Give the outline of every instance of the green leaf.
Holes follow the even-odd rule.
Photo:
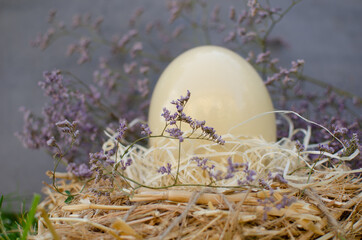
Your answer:
[[[0,211],[2,206],[3,201],[3,197],[4,199],[3,195],[1,195],[0,202]]]
[[[40,201],[40,195],[38,194],[34,194],[33,200],[31,206],[31,207],[27,215],[26,222],[25,221],[25,226],[23,226],[23,233],[21,237],[22,240],[26,240],[27,238],[28,232],[29,232],[34,220],[37,207]]]
[[[64,201],[66,204],[70,204],[71,202],[74,198],[74,196],[69,192],[71,191],[67,190],[65,192],[68,196],[66,200]]]

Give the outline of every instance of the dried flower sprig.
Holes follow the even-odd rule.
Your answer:
[[[29,111],[23,110],[26,114],[24,116],[26,123],[23,131],[17,134],[25,146],[31,148],[44,148],[54,155],[54,148],[51,148],[47,142],[52,137],[59,139],[58,145],[65,146],[74,145],[78,147],[78,150],[73,150],[64,155],[64,160],[69,163],[73,162],[78,164],[85,163],[84,155],[84,151],[91,152],[96,148],[97,144],[94,140],[101,137],[100,125],[106,124],[102,120],[98,119],[91,111],[94,105],[87,101],[87,95],[77,90],[71,89],[68,81],[64,79],[60,71],[56,70],[51,72],[45,72],[43,81],[38,83],[44,91],[46,96],[51,100],[43,109],[42,117],[37,117]],[[63,136],[70,133],[74,134],[73,138],[74,142],[71,143],[69,139]],[[72,123],[63,119],[75,119]],[[60,133],[54,126],[55,124],[59,127]],[[78,131],[74,131],[77,126]]]
[[[118,128],[116,139],[117,145],[129,141],[134,143],[154,137],[171,137],[179,140],[179,147],[186,138],[208,139],[219,144],[224,143],[213,128],[205,126],[206,122],[193,119],[183,112],[190,94],[175,101],[176,112],[172,114],[166,109],[163,114],[167,122],[164,132],[170,135],[153,135],[148,126],[141,124],[141,136],[131,132],[140,132],[125,123],[137,118],[145,120],[149,99],[149,85],[166,63],[182,50],[193,46],[187,36],[196,36],[200,31],[204,38],[197,38],[197,45],[206,44],[222,45],[232,49],[241,54],[258,70],[272,94],[276,108],[291,109],[310,117],[331,129],[338,125],[334,133],[337,137],[342,137],[346,150],[339,152],[339,156],[349,156],[360,147],[356,133],[360,133],[362,122],[359,115],[354,116],[349,103],[338,96],[346,96],[352,99],[351,95],[322,82],[303,75],[304,60],[292,61],[290,67],[279,66],[279,60],[273,57],[272,46],[276,44],[284,45],[282,40],[269,38],[274,26],[301,0],[293,0],[285,11],[271,6],[268,1],[247,0],[247,9],[241,11],[233,6],[225,6],[227,10],[227,20],[225,20],[224,8],[215,7],[211,14],[207,10],[208,3],[204,1],[182,0],[169,3],[169,19],[170,27],[156,21],[150,21],[144,29],[138,23],[142,17],[143,9],[137,9],[130,19],[128,31],[117,37],[110,39],[103,37],[101,30],[102,16],[92,21],[90,15],[75,15],[70,28],[57,20],[55,11],[50,12],[48,22],[53,25],[35,41],[34,45],[44,50],[61,36],[74,36],[74,42],[68,48],[67,55],[77,55],[77,64],[85,64],[94,60],[94,49],[101,44],[108,47],[120,62],[122,68],[114,69],[109,57],[102,57],[99,61],[99,67],[93,73],[94,85],[80,84],[83,88],[73,88],[71,82],[57,81],[40,85],[51,100],[50,106],[55,102],[54,109],[47,109],[43,117],[37,117],[28,111],[25,115],[26,121],[22,135],[24,144],[30,147],[54,149],[55,157],[69,162],[67,169],[77,176],[87,177],[94,176],[96,182],[107,178],[112,180],[116,173],[128,184],[152,188],[127,177],[126,171],[131,170],[133,160],[127,156],[127,148],[117,163],[112,157],[118,149],[90,154],[90,168],[80,159],[97,149],[84,141],[88,139],[98,147],[102,141],[100,130],[108,126],[114,129]],[[205,158],[194,157],[191,161],[195,161],[200,170],[209,172],[211,187],[239,189],[245,186],[268,190],[272,194],[259,203],[264,205],[265,214],[273,206],[279,209],[288,206],[294,200],[284,195],[279,202],[273,194],[272,182],[288,184],[280,173],[273,173],[266,179],[257,179],[257,173],[249,167],[248,163],[234,163],[230,157],[225,172],[220,171]],[[318,134],[312,134],[314,143],[326,142],[319,150],[334,153],[340,149],[340,143],[329,138],[327,133],[322,131]],[[174,183],[160,188],[179,186],[178,177],[180,162],[178,162],[176,178],[170,173],[176,168],[169,163],[159,168],[159,173],[174,179]],[[311,94],[305,91],[305,82],[323,87],[330,86],[326,94]],[[241,172],[246,176],[235,186],[222,186],[215,183],[220,180],[231,179]],[[75,144],[77,149],[66,154],[61,151],[58,143],[66,146],[71,141],[62,141],[66,135],[72,136],[71,145]],[[60,132],[43,126],[52,126],[63,119],[73,119],[75,123],[67,122],[60,123]],[[98,195],[110,195],[110,190],[101,190],[96,187],[88,189]],[[181,124],[187,124],[193,130],[190,135],[181,131]],[[295,127],[305,127],[305,123],[295,118]],[[302,155],[304,145],[299,144],[298,151]],[[203,184],[189,184],[188,186],[207,187]],[[352,98],[356,104],[362,100],[358,97]],[[192,14],[196,11],[202,12],[203,16]],[[285,132],[280,131],[279,137],[285,136]],[[318,107],[318,114],[312,115]],[[55,178],[52,183],[56,189]],[[90,34],[84,34],[84,28]],[[343,117],[330,118],[335,115]],[[78,29],[83,31],[79,36]],[[156,44],[157,41],[166,44]],[[77,83],[82,82],[72,78]],[[76,132],[77,126],[81,131]],[[259,186],[254,185],[258,180]],[[196,131],[201,134],[196,136]],[[357,163],[362,163],[361,158]]]
[[[54,136],[50,137],[47,141],[47,144],[49,147],[54,149],[54,153],[53,157],[56,161],[55,162],[53,171],[52,176],[52,184],[55,190],[60,193],[68,197],[73,197],[78,194],[72,194],[66,191],[64,192],[60,190],[56,184],[56,175],[55,177],[56,170],[60,162],[63,161],[68,152],[71,152],[74,146],[74,144],[79,136],[79,131],[77,128],[77,122],[71,122],[65,118],[64,120],[56,123],[55,125],[64,133],[70,137],[70,145],[67,150],[63,150],[58,144]],[[68,172],[72,173],[76,176],[82,179],[87,179],[85,184],[94,179],[90,177],[94,174],[93,173],[92,169],[89,168],[87,164],[82,163],[82,164],[69,163],[67,167]]]
[[[185,139],[201,139],[215,142],[216,143],[222,145],[225,143],[221,136],[217,135],[214,129],[210,127],[205,126],[206,121],[200,121],[193,119],[189,116],[184,113],[184,108],[192,95],[188,90],[186,96],[182,96],[178,99],[170,102],[175,106],[176,110],[172,115],[168,109],[164,108],[161,116],[163,116],[165,120],[165,126],[162,132],[158,135],[153,135],[148,125],[143,123],[141,126],[142,132],[140,133],[145,136],[138,139],[131,143],[129,147],[124,151],[120,157],[121,161],[115,164],[114,163],[113,172],[114,175],[118,170],[118,166],[123,165],[123,158],[127,155],[129,150],[137,143],[146,139],[152,138],[167,137],[179,140],[179,150],[178,161],[174,184],[177,184],[178,180],[180,165],[180,154],[181,144]],[[117,149],[118,145],[122,143],[122,138],[125,133],[127,126],[126,122],[122,120],[119,128],[115,137]],[[172,165],[168,162],[166,166],[161,166],[158,171],[163,174],[171,175],[171,169]],[[193,130],[191,134],[184,136],[184,132],[181,129],[182,124],[186,124],[190,126]],[[201,135],[194,137],[192,136],[195,131],[200,128],[201,130]],[[167,132],[169,136],[164,135]],[[116,149],[116,153],[119,151]]]
[[[83,86],[74,90],[69,88],[80,79],[68,79],[66,85],[62,79],[65,89],[56,87],[56,83],[40,85],[52,101],[45,107],[43,116],[38,117],[24,109],[24,130],[19,134],[25,146],[32,148],[42,148],[49,150],[45,140],[54,135],[52,127],[55,123],[65,118],[77,120],[80,124],[81,138],[78,139],[81,150],[69,152],[66,161],[80,164],[87,161],[83,152],[95,152],[95,147],[85,139],[93,139],[92,143],[100,145],[102,140],[100,129],[106,126],[113,128],[122,117],[129,122],[137,118],[146,120],[151,80],[156,79],[160,71],[176,54],[195,45],[212,44],[225,46],[241,54],[259,71],[272,95],[275,107],[279,109],[291,109],[331,129],[335,124],[347,128],[346,139],[351,139],[354,133],[361,136],[362,120],[359,111],[362,99],[319,80],[306,76],[302,73],[304,60],[292,61],[290,67],[280,66],[278,59],[273,56],[273,48],[285,46],[282,39],[271,38],[273,29],[300,0],[290,1],[290,5],[284,10],[271,5],[271,1],[262,1],[248,0],[244,9],[231,5],[227,6],[210,6],[209,2],[190,0],[168,1],[169,18],[165,21],[155,19],[142,24],[144,10],[137,9],[130,18],[128,29],[121,34],[110,39],[102,35],[102,17],[92,18],[90,14],[75,15],[70,24],[59,20],[55,10],[49,12],[48,20],[50,27],[45,33],[38,36],[32,45],[43,50],[63,36],[73,37],[74,41],[68,48],[68,55],[77,54],[77,64],[84,64],[94,60],[93,50],[101,46],[106,46],[114,56],[121,56],[120,68],[114,69],[108,55],[101,57],[98,68],[94,72],[95,85],[79,84]],[[312,142],[317,143],[329,141],[329,134],[312,127]],[[137,128],[128,129],[127,139],[132,141],[141,137]],[[327,91],[323,94],[313,93],[308,90],[311,84]],[[63,105],[57,104],[53,107],[52,99],[57,95],[64,98]],[[296,127],[305,128],[306,123],[297,118],[292,119]],[[286,137],[286,128],[284,124],[279,126],[278,137]],[[358,157],[349,164],[354,168],[362,165],[362,158]],[[167,130],[182,141],[180,130],[176,128]],[[194,121],[195,127],[201,128],[202,123]],[[71,101],[64,94],[64,89],[72,99]],[[337,143],[332,143],[330,147],[338,148]],[[54,85],[53,90],[49,91],[50,85]],[[104,100],[108,104],[99,104]],[[211,134],[212,129],[205,129]]]
[[[119,151],[113,149],[102,152],[102,151],[94,154],[90,154],[90,161],[92,165],[92,169],[95,173],[93,174],[95,183],[99,182],[102,179],[108,179],[111,183],[110,189],[99,188],[96,186],[87,190],[99,196],[110,196],[110,193],[115,190],[113,184],[114,177],[119,176],[125,181],[120,187],[125,189],[125,184],[134,190],[141,187],[156,189],[164,189],[178,186],[223,188],[242,189],[249,188],[267,189],[267,192],[260,192],[266,194],[264,199],[259,202],[264,208],[265,219],[267,216],[267,212],[274,207],[278,209],[285,208],[296,200],[287,196],[274,195],[274,190],[271,183],[278,183],[284,185],[289,183],[280,173],[269,173],[267,179],[258,179],[258,175],[256,171],[249,168],[248,162],[242,163],[233,162],[231,156],[227,160],[226,171],[217,170],[214,165],[208,165],[208,159],[195,156],[189,160],[194,161],[201,170],[208,172],[211,180],[209,184],[199,183],[201,184],[185,183],[177,182],[177,177],[181,168],[177,166],[175,178],[172,174],[172,164],[167,162],[166,166],[162,166],[158,169],[158,173],[163,174],[168,174],[164,177],[170,176],[174,181],[171,185],[154,187],[140,182],[127,176],[127,168],[133,168],[132,164],[133,160],[127,156],[127,152],[139,140],[135,140],[122,154],[118,163],[119,169],[115,168],[116,163],[110,158]],[[72,137],[76,136],[76,124],[69,121],[62,121],[56,124],[62,130],[63,130]],[[125,121],[121,119],[120,125],[114,136],[114,141],[116,141],[118,148],[128,127]],[[176,101],[174,101],[177,114],[181,114],[184,110],[177,106],[179,104],[185,104],[189,101],[191,94],[187,94],[186,97],[182,97]],[[237,179],[237,185],[228,185],[218,184],[218,181],[233,179],[236,175],[240,176],[241,171],[243,174],[243,178]],[[178,139],[171,136],[166,136],[162,134],[152,136],[151,134],[142,138],[161,137]],[[345,133],[345,129],[336,129],[334,132],[340,137]],[[73,198],[75,194],[69,192],[63,195]],[[55,145],[54,139],[49,140],[50,145]],[[113,169],[113,172],[106,168],[110,165]],[[310,175],[311,175],[315,165],[311,168]],[[55,189],[59,190],[53,182]],[[143,128],[149,128],[145,124]],[[165,124],[167,127],[167,122],[165,118]],[[180,155],[178,163],[180,165]],[[258,180],[259,185],[255,185]],[[326,130],[331,134],[330,130]],[[186,135],[185,139],[189,138]]]
[[[181,143],[184,139],[184,133],[181,129],[181,124],[184,123],[191,127],[192,131],[186,138],[193,139],[201,139],[210,140],[222,145],[225,143],[221,136],[217,135],[215,129],[211,127],[205,126],[206,122],[205,121],[201,121],[194,119],[190,116],[186,115],[184,109],[190,98],[191,94],[188,89],[186,96],[182,96],[178,99],[171,102],[171,104],[175,105],[176,111],[172,115],[168,109],[164,108],[161,116],[165,118],[166,124],[164,131],[170,134],[173,138],[178,138]],[[202,130],[198,137],[193,136],[198,129]]]

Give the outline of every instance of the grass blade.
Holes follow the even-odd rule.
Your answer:
[[[34,220],[37,207],[40,201],[40,195],[38,194],[34,194],[33,200],[31,206],[31,207],[27,215],[27,220],[26,218],[25,226],[23,226],[23,231],[22,235],[21,240],[26,240],[27,238],[28,232],[29,232]]]
[[[10,240],[10,239],[7,234],[6,231],[4,224],[2,220],[2,215],[1,210],[4,196],[3,198],[3,195],[1,195],[0,200],[0,233],[3,232],[4,239],[1,235],[0,238],[1,239],[3,239]]]

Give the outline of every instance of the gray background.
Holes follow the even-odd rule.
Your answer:
[[[130,14],[136,6],[143,5],[147,9],[146,13],[149,17],[167,15],[165,5],[163,0],[142,1],[138,0],[82,0],[66,1],[44,0],[0,0],[0,164],[0,194],[16,193],[25,196],[41,190],[41,181],[46,180],[44,172],[53,168],[53,160],[44,152],[24,149],[13,133],[22,128],[23,120],[22,115],[18,110],[20,106],[24,106],[39,114],[45,100],[37,84],[42,78],[42,71],[56,69],[67,69],[85,78],[91,78],[94,67],[90,65],[78,67],[73,59],[65,58],[66,42],[57,43],[44,52],[31,47],[30,43],[39,32],[45,32],[48,27],[46,22],[48,11],[53,8],[57,9],[59,17],[69,23],[74,14],[87,12],[105,16],[104,28],[106,32],[122,31],[125,27]],[[305,60],[306,64],[304,70],[309,76],[331,83],[340,88],[361,96],[362,60],[362,0],[357,0],[305,0],[295,7],[275,29],[273,36],[282,36],[288,45],[277,53],[283,63],[288,67],[290,61],[300,58]],[[275,1],[283,6],[288,1]],[[222,4],[226,1],[212,1]]]

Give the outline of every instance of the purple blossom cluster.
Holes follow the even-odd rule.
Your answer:
[[[69,45],[67,50],[66,55],[69,56],[73,55],[74,53],[78,53],[79,55],[79,57],[77,61],[78,64],[82,64],[86,62],[90,61],[90,53],[89,51],[91,42],[89,38],[84,37],[80,39],[78,43],[76,43]]]
[[[149,125],[148,127],[148,124],[141,124],[141,131],[142,129],[141,134],[144,135],[149,136],[152,134],[152,130],[151,132]]]
[[[96,139],[100,138],[101,131],[97,124],[94,115],[90,113],[90,107],[86,99],[86,94],[68,87],[68,82],[64,79],[60,71],[56,70],[51,72],[45,72],[43,81],[39,82],[39,85],[43,90],[45,94],[50,100],[43,109],[42,116],[37,116],[28,110],[23,109],[25,122],[23,130],[16,134],[22,142],[25,147],[36,149],[42,148],[48,150],[51,154],[55,154],[58,150],[51,146],[55,144],[53,138],[57,139],[57,143],[61,148],[74,144],[75,148],[70,151],[64,156],[64,160],[69,163],[85,163],[84,152],[92,152],[97,146]],[[72,137],[66,137],[71,133]]]
[[[271,19],[276,19],[281,12],[281,8],[275,8],[268,5],[265,6],[256,1],[247,1],[247,9],[239,10],[232,6],[228,6],[228,18],[222,21],[223,17],[220,16],[221,10],[220,6],[215,6],[211,14],[211,24],[207,27],[214,29],[219,32],[227,32],[223,39],[223,44],[237,45],[253,43],[253,41],[262,39],[262,34],[267,32],[267,27],[269,27],[272,23]],[[231,22],[231,27],[228,26]]]
[[[280,66],[277,58],[273,57],[273,49],[285,47],[283,39],[270,38],[270,34],[275,26],[282,18],[299,0],[290,1],[290,6],[285,10],[272,6],[269,1],[246,0],[246,8],[242,9],[231,5],[213,6],[208,1],[181,0],[176,1],[167,1],[168,18],[166,21],[155,18],[144,23],[143,14],[146,10],[138,7],[130,18],[127,29],[109,38],[102,34],[103,17],[92,18],[90,14],[75,15],[70,23],[59,21],[55,9],[49,12],[48,21],[51,27],[33,41],[32,45],[44,50],[61,37],[66,36],[73,38],[72,44],[68,46],[67,55],[78,54],[77,64],[86,64],[96,59],[90,50],[106,46],[110,51],[100,57],[98,68],[93,71],[94,86],[74,77],[65,80],[60,71],[44,72],[44,80],[39,84],[50,101],[43,108],[42,116],[37,116],[30,111],[23,108],[24,118],[24,128],[18,135],[25,146],[31,148],[42,148],[54,152],[55,138],[58,144],[65,146],[71,144],[71,139],[66,138],[67,133],[55,128],[55,124],[66,119],[77,122],[79,133],[74,144],[77,148],[69,151],[65,157],[66,161],[74,164],[71,170],[77,172],[77,166],[88,161],[84,153],[95,152],[102,143],[101,130],[107,127],[115,129],[119,126],[119,118],[129,122],[137,118],[146,121],[151,87],[166,64],[181,52],[195,46],[192,36],[201,36],[197,45],[210,44],[224,46],[241,54],[258,70],[270,92],[276,109],[290,109],[330,129],[335,129],[335,134],[342,139],[347,148],[341,155],[346,156],[361,148],[357,135],[361,137],[362,119],[359,113],[362,101],[360,97],[349,94],[303,74],[304,60],[292,61],[290,67]],[[213,128],[205,126],[206,122],[193,119],[184,113],[184,108],[190,93],[173,102],[177,111],[171,114],[169,110],[164,109],[162,115],[165,119],[167,126],[166,132],[182,142],[185,137],[177,123],[188,124],[194,132],[199,129],[202,133],[201,138],[211,140],[223,145],[223,139],[216,134]],[[336,153],[342,146],[326,132],[312,126],[312,143],[319,143],[329,141],[324,147],[326,151]],[[151,131],[148,127],[138,125],[127,129],[127,136],[120,134],[119,140],[125,137],[131,142],[143,135],[150,135]],[[279,120],[278,137],[287,136],[288,126],[285,122]],[[308,124],[297,117],[291,116],[296,128],[306,128]],[[352,168],[362,168],[362,159],[360,154],[354,161],[348,162]],[[322,87],[317,92],[309,91],[316,86]],[[251,181],[253,176],[252,172],[248,172]]]
[[[286,179],[284,179],[284,177],[279,173],[273,173],[269,172],[268,175],[268,180],[271,180],[272,181],[281,183],[286,184],[288,183]]]
[[[119,124],[119,128],[117,129],[117,133],[116,140],[119,142],[121,142],[126,131],[128,129],[127,124],[125,119],[121,119]]]
[[[78,121],[73,121],[72,123],[67,120],[62,120],[64,121],[57,122],[55,125],[62,131],[60,132],[71,134],[73,139],[77,138],[79,135],[79,130],[77,130]],[[47,141],[48,145],[50,144]]]
[[[171,173],[171,169],[172,165],[169,163],[168,162],[166,166],[161,166],[158,170],[158,172],[162,174],[162,175],[165,174],[170,175]]]
[[[133,162],[131,158],[128,158],[125,162],[122,158],[120,161],[121,170],[123,170],[123,171],[127,169],[128,167],[132,165]]]
[[[251,172],[248,169],[248,163],[235,163],[233,162],[231,157],[230,156],[227,160],[228,164],[227,169],[227,175],[226,173],[225,179],[233,178],[234,177],[234,173],[239,171],[239,169],[244,167],[245,168],[244,171],[246,170],[248,171],[247,173]],[[250,174],[247,174],[247,179],[251,179]],[[250,182],[252,182],[251,180]],[[254,174],[254,171],[253,172]]]
[[[331,129],[334,136],[335,137],[331,137],[327,131],[314,128],[311,129],[315,130],[312,136],[312,142],[324,142],[323,144],[319,144],[316,150],[320,151],[322,156],[325,157],[323,153],[327,153],[336,154],[339,156],[351,156],[357,149],[361,153],[362,148],[359,142],[358,134],[361,134],[361,129],[356,121],[351,124],[347,124],[347,121],[343,120],[339,120],[334,116],[331,121],[325,120],[324,122],[324,126],[329,126],[329,129]],[[360,153],[356,158],[346,163],[348,165],[353,169],[358,169],[362,168],[362,157]],[[300,124],[300,125],[305,127],[307,125],[305,123],[301,123],[299,119],[295,119],[296,124]],[[321,156],[313,156],[311,161],[318,161]],[[333,162],[338,163],[339,161],[335,159],[330,159],[333,161],[328,163],[329,164]],[[336,138],[340,139],[338,142]],[[347,128],[342,126],[347,126]],[[341,141],[343,144],[342,146]]]
[[[210,165],[212,166],[207,165],[209,159],[207,158],[201,158],[199,157],[195,156],[191,158],[190,161],[194,161],[196,162],[198,167],[199,167],[203,170],[205,170],[210,173],[215,167],[215,165]]]
[[[301,152],[305,150],[305,146],[302,144],[301,144],[299,140],[296,140],[295,143],[296,147],[298,152]]]
[[[197,164],[197,166],[208,173],[211,180],[214,181],[219,181],[224,179],[228,179],[234,176],[232,175],[230,175],[236,171],[231,170],[232,167],[234,169],[233,165],[230,169],[230,167],[229,165],[226,175],[223,171],[216,169],[216,168],[214,164],[207,164],[209,163],[209,159],[207,158],[201,158],[197,156],[195,156],[191,158],[190,161],[195,161]],[[228,163],[230,164],[229,160],[228,158]]]
[[[191,138],[192,134],[196,132],[199,128],[201,130],[201,134],[196,139],[204,139],[213,141],[221,145],[226,144],[222,137],[217,134],[214,128],[206,126],[206,122],[193,119],[189,116],[184,113],[184,109],[186,105],[190,98],[191,94],[188,89],[186,96],[182,96],[178,99],[170,102],[175,106],[176,110],[172,115],[169,110],[163,107],[163,113],[160,115],[165,119],[166,125],[165,132],[169,133],[171,137],[177,138],[180,142],[184,142],[184,133],[181,129],[181,123],[188,124],[192,129],[192,133],[186,138]]]
[[[272,76],[268,77],[265,83],[267,85],[269,85],[276,81],[281,81],[285,86],[286,84],[293,80],[291,76],[295,76],[296,77],[299,72],[301,72],[304,65],[304,60],[298,60],[296,61],[292,61],[291,65],[292,65],[290,69],[286,69],[281,67],[278,68],[278,72],[274,73]],[[267,51],[268,55],[264,55],[267,53],[263,53],[259,54],[257,58],[255,63],[257,64],[269,62],[271,66],[269,67],[274,67],[274,63],[278,61],[276,59],[270,60],[268,60],[269,54],[270,56],[270,51]]]
[[[282,199],[278,201],[275,198],[273,194],[273,191],[270,191],[270,196],[265,198],[266,199],[258,199],[259,204],[263,206],[264,206],[263,221],[267,220],[267,217],[268,213],[272,208],[273,207],[277,208],[279,210],[283,208],[285,208],[296,202],[296,199],[293,197],[288,197],[287,195],[283,195]]]
[[[111,70],[108,65],[108,61],[107,59],[103,57],[99,59],[99,70],[94,71],[93,73],[93,77],[94,81],[99,87],[104,89],[105,93],[110,94],[116,86],[116,82],[120,80],[121,76],[120,73]]]
[[[289,206],[297,200],[293,197],[288,197],[287,195],[283,195],[282,199],[278,201],[277,202],[274,196],[274,190],[271,186],[267,181],[263,179],[259,179],[259,185],[263,188],[267,190],[269,190],[270,196],[262,200],[260,198],[258,201],[260,204],[264,206],[264,214],[263,219],[266,220],[268,211],[270,211],[272,206],[276,207],[279,211],[281,209]],[[277,182],[287,184],[287,181],[278,173],[274,173],[273,175],[270,171],[268,174],[268,181]]]
[[[254,181],[257,174],[254,170],[249,169],[249,164],[247,161],[246,163],[242,163],[243,168],[244,166],[243,172],[247,173],[246,174],[245,179],[241,180],[238,180],[238,184],[241,185],[248,185],[252,183]]]
[[[107,95],[108,107],[112,108],[115,112],[119,113],[118,117],[112,116],[112,121],[118,121],[120,115],[128,121],[131,121],[136,118],[146,119],[147,109],[149,102],[149,73],[159,72],[159,67],[153,64],[153,57],[147,58],[142,55],[144,43],[137,41],[138,31],[132,27],[137,22],[143,11],[137,10],[130,22],[130,30],[120,37],[115,35],[112,39],[108,39],[103,36],[101,32],[101,24],[103,21],[103,17],[96,17],[93,21],[91,13],[78,14],[73,17],[72,23],[68,26],[57,19],[55,10],[51,10],[49,14],[50,23],[52,24],[51,33],[52,39],[46,41],[41,39],[33,44],[33,46],[46,48],[51,43],[64,36],[74,37],[74,35],[80,36],[79,39],[75,38],[75,42],[68,46],[67,56],[71,56],[75,53],[79,55],[77,63],[81,64],[92,61],[92,55],[90,51],[90,47],[94,49],[104,45],[110,48],[111,52],[115,55],[129,53],[128,57],[122,57],[122,62],[123,68],[112,68],[112,63],[108,65],[110,57],[100,57],[99,69],[96,69],[93,74],[96,86],[89,86],[89,90],[93,100],[104,99],[103,95]],[[136,129],[130,129],[131,135],[139,136]],[[139,106],[131,110],[127,106]]]
[[[284,195],[283,194],[282,200],[274,206],[279,210],[288,206],[289,206],[297,200],[294,198],[288,198],[288,196]]]
[[[89,173],[91,177],[95,172],[95,183],[99,182],[102,178],[104,179],[109,177],[110,176],[104,175],[104,170],[106,166],[113,166],[115,162],[111,159],[109,158],[115,153],[111,151],[105,153],[102,151],[94,153],[89,153],[89,166],[90,164]],[[133,162],[127,160],[126,163],[122,160],[121,159],[122,168],[123,170],[127,168]],[[76,172],[80,170],[75,166],[71,169],[68,169],[68,171],[71,170],[73,174],[74,173],[78,173]]]
[[[73,163],[69,163],[67,167],[67,171],[72,173],[76,176],[84,178],[89,178],[93,175],[93,171],[89,168],[88,164],[84,163],[78,164]]]
[[[211,164],[213,165],[208,164],[209,160],[208,158],[201,158],[197,156],[195,156],[190,159],[190,161],[194,161],[198,164],[196,165],[203,170],[207,171],[211,179],[213,179],[217,181],[222,180],[226,180],[235,177],[235,173],[236,173],[242,170],[245,174],[245,179],[239,179],[238,182],[239,185],[248,185],[252,184],[255,180],[256,176],[257,173],[253,170],[249,169],[249,164],[248,162],[244,163],[237,163],[233,162],[231,157],[230,156],[227,160],[227,167],[226,172],[224,172],[220,170],[215,169],[215,165]]]

